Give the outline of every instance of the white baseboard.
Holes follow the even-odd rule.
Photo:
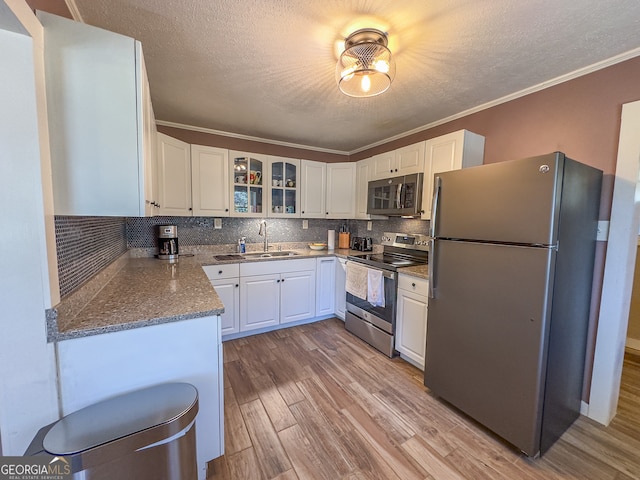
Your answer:
[[[581,401],[580,414],[584,416],[588,416],[589,406],[589,404],[584,401]]]

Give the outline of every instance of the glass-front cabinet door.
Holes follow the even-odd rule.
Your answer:
[[[296,159],[285,158],[281,157],[270,157],[269,166],[269,185],[270,189],[269,206],[269,217],[282,217],[287,218],[300,217],[299,206],[299,189],[300,161]]]
[[[231,216],[260,217],[266,216],[267,194],[266,182],[267,168],[267,160],[266,156],[241,152],[231,151],[229,152],[231,167],[233,188],[231,201],[232,209]]]

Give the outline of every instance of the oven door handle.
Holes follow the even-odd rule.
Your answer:
[[[353,260],[347,260],[347,263],[351,262],[356,264],[360,266],[363,266],[369,269],[379,271],[381,272],[383,277],[388,279],[395,280],[395,272],[390,271],[374,267],[371,266],[362,262]]]

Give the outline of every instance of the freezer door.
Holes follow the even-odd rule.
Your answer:
[[[449,238],[546,245],[555,244],[557,229],[558,198],[565,155],[558,153],[548,155],[486,165],[437,174],[434,183],[434,211],[432,215],[432,236]]]
[[[434,393],[460,409],[531,456],[535,456],[540,451],[540,431],[550,308],[548,301],[552,280],[551,272],[556,253],[553,249],[437,240],[435,263],[435,298],[430,298],[426,349],[425,384]]]

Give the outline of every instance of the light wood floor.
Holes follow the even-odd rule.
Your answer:
[[[422,385],[422,373],[399,358],[389,359],[345,331],[342,321],[333,319],[232,341],[224,343],[225,392],[225,455],[211,463],[209,480],[370,479],[412,480],[417,479],[583,479],[612,480],[640,479],[640,357],[626,356],[619,413],[607,429],[582,416],[540,460],[529,459],[471,420],[436,398]]]

